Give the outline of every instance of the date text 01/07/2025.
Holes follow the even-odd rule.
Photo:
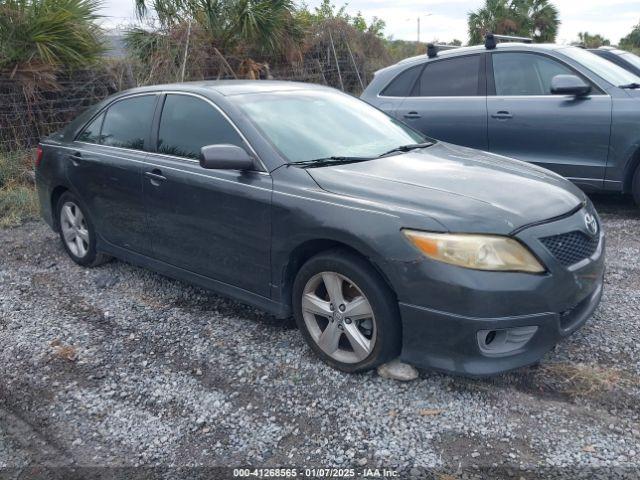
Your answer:
[[[233,476],[237,478],[247,477],[260,478],[360,478],[396,478],[400,475],[396,470],[380,468],[363,468],[358,470],[351,468],[306,468],[302,469],[290,468],[246,468],[244,469],[233,469]]]

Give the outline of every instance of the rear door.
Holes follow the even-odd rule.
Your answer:
[[[534,163],[554,171],[583,186],[602,187],[608,154],[611,122],[611,98],[592,83],[592,94],[582,97],[555,95],[550,94],[551,79],[556,75],[563,74],[578,75],[587,82],[591,82],[560,60],[550,56],[531,52],[494,52],[489,65],[489,93],[487,100],[489,119],[489,151]]]
[[[362,99],[374,105],[388,114],[395,117],[402,119],[402,117],[398,117],[398,109],[402,104],[406,97],[410,96],[418,78],[424,67],[424,63],[407,68],[397,75],[393,79],[384,89],[377,94],[369,88],[363,94]]]
[[[189,271],[235,286],[266,297],[270,294],[271,205],[272,184],[271,175],[262,171],[212,170],[202,168],[197,160],[202,146],[216,144],[231,144],[251,149],[223,113],[208,100],[194,95],[168,93],[163,103],[153,149],[143,174],[143,188],[154,258]]]
[[[460,145],[487,150],[487,120],[486,99],[485,54],[471,54],[446,58],[437,58],[426,63],[412,89],[410,96],[406,97],[396,112],[396,117],[430,137]]]
[[[158,94],[146,94],[123,98],[116,101],[92,120],[76,138],[68,150],[67,178],[87,208],[101,238],[114,245],[142,254],[150,253],[149,237],[146,228],[146,218],[142,195],[142,165],[148,154],[143,150],[149,139]]]

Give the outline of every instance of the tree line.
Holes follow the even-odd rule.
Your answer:
[[[125,43],[129,54],[142,60],[147,60],[167,48],[167,39],[174,39],[178,43],[188,36],[197,45],[226,56],[239,56],[265,62],[295,61],[313,46],[314,39],[326,32],[323,26],[329,23],[364,39],[360,44],[362,55],[380,55],[384,64],[425,51],[425,45],[384,37],[385,21],[378,18],[368,20],[359,12],[354,15],[347,12],[347,6],[338,7],[329,0],[324,0],[316,9],[297,4],[292,0],[133,0],[140,20],[146,27],[132,27],[126,34]],[[45,81],[58,70],[90,65],[100,60],[107,48],[104,33],[97,24],[102,3],[98,0],[0,0],[0,71],[9,73],[10,77],[29,76]],[[548,0],[486,0],[482,7],[468,14],[468,29],[470,44],[481,43],[486,32],[531,37],[534,42],[555,42],[560,23],[558,9]],[[581,32],[575,43],[591,47],[611,44],[610,40],[596,34]],[[631,50],[640,49],[640,23],[620,40],[620,47]],[[179,57],[178,52],[174,52],[175,62]],[[452,44],[462,44],[458,39]]]

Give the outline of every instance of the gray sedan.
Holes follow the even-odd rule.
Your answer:
[[[295,83],[238,81],[193,83],[147,87],[120,93],[89,109],[62,131],[43,140],[38,150],[36,177],[43,218],[59,233],[69,257],[86,268],[115,257],[215,291],[266,310],[281,318],[293,314],[307,343],[327,364],[348,372],[364,371],[397,357],[415,365],[471,375],[490,375],[538,361],[556,342],[582,326],[600,301],[603,279],[604,236],[592,204],[578,188],[552,172],[514,160],[430,139],[360,100],[328,88]]]

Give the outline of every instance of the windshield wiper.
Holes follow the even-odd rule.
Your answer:
[[[306,167],[318,167],[336,164],[340,164],[353,163],[371,160],[377,157],[362,157],[340,156],[332,156],[330,157],[306,160],[292,162],[289,162],[288,165],[292,165]]]
[[[640,83],[633,82],[628,84],[622,85],[620,85],[619,88],[626,89],[636,89],[640,88]]]
[[[398,152],[408,152],[412,150],[424,148],[432,146],[434,142],[424,142],[422,143],[410,144],[397,147],[379,155],[379,157],[383,157],[390,154]]]

